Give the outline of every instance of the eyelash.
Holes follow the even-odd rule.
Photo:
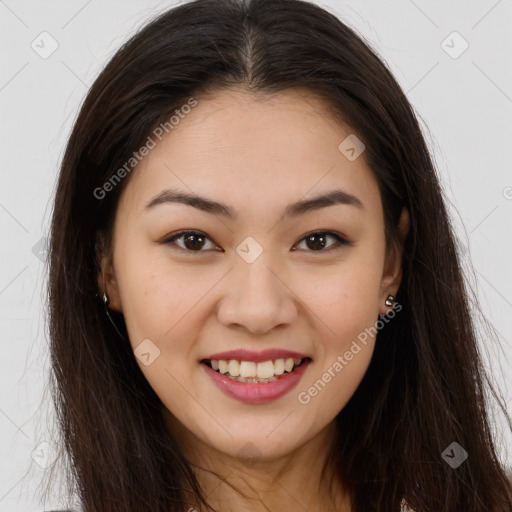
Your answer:
[[[321,253],[325,253],[334,250],[339,250],[346,246],[352,245],[353,243],[335,232],[329,231],[315,231],[307,234],[299,240],[299,243],[311,236],[316,235],[328,235],[333,237],[337,242],[328,248],[316,251],[310,250],[306,252]],[[162,243],[167,244],[171,244],[175,241],[189,234],[200,235],[213,242],[206,234],[200,231],[190,230],[185,230],[179,232],[164,240]],[[181,247],[177,246],[177,250],[180,250],[191,253],[207,252],[204,250],[194,251]]]

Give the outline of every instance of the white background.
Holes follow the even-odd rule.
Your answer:
[[[0,512],[52,510],[59,502],[38,503],[35,493],[44,471],[34,460],[39,453],[48,459],[52,452],[40,444],[48,440],[47,427],[53,412],[43,394],[48,370],[44,300],[45,271],[40,241],[47,234],[57,170],[78,106],[98,73],[108,59],[138,26],[174,3],[143,0],[71,0],[65,1],[0,0],[0,170],[1,174],[0,201],[0,342],[2,347],[0,381]],[[512,0],[453,1],[395,0],[318,2],[362,34],[390,67],[421,119],[443,184],[456,230],[474,271],[468,275],[487,316],[501,336],[502,349],[489,340],[482,345],[484,355],[488,353],[492,376],[501,388],[510,413],[512,381],[512,276],[510,269],[512,250],[512,170],[510,152],[512,137],[512,31]],[[496,414],[494,422],[501,438],[500,457],[512,467],[512,437],[501,416]],[[45,60],[32,49],[31,42],[50,49],[51,38],[39,35],[46,30],[58,44],[57,50]],[[451,34],[455,30],[470,45],[458,58],[453,58],[463,47],[463,40]]]

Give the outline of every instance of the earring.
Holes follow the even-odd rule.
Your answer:
[[[393,306],[395,302],[395,297],[393,295],[389,295],[386,299],[385,301],[385,305],[388,306]]]
[[[103,292],[102,300],[103,300],[105,311],[110,321],[114,327],[119,336],[125,341],[126,341],[124,337],[120,332],[112,318],[109,312],[109,307],[108,309],[109,301],[108,297],[105,292]]]

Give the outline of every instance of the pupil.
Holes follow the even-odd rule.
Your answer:
[[[313,242],[311,245],[307,245],[311,248],[318,249],[322,249],[325,247],[326,243],[325,236],[323,235],[314,234],[307,237],[307,243],[309,244],[309,242]],[[320,243],[315,243],[314,240],[317,239],[321,241]]]
[[[199,234],[192,233],[186,236],[184,241],[185,245],[188,249],[201,249],[202,246],[204,242],[204,236]],[[198,243],[193,241],[194,237],[200,240],[200,242]]]

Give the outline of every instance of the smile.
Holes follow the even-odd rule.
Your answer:
[[[261,404],[276,400],[287,393],[298,384],[311,362],[311,358],[307,357],[303,359],[288,358],[264,361],[260,362],[232,360],[203,360],[200,365],[212,380],[215,386],[227,396],[248,404]]]
[[[279,379],[282,375],[292,372],[303,363],[305,359],[295,358],[268,360],[263,362],[241,361],[233,359],[229,360],[206,360],[205,363],[211,368],[221,374],[238,382],[263,383],[272,382]]]

